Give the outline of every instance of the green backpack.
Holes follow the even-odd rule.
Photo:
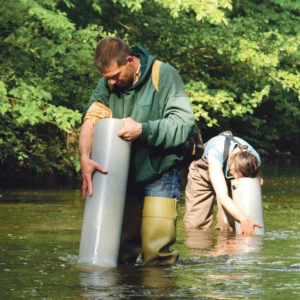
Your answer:
[[[200,159],[203,154],[204,151],[203,142],[200,130],[196,124],[194,124],[194,129],[192,134],[188,139],[186,142],[186,157],[187,161],[191,161]],[[158,93],[159,91],[159,72],[162,62],[158,60],[155,60],[155,61],[152,68],[152,81],[155,88]]]

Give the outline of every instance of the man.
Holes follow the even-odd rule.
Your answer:
[[[92,195],[93,191],[91,176],[97,170],[103,173],[110,172],[90,159],[95,121],[105,117],[112,117],[125,120],[125,127],[118,132],[118,136],[127,141],[132,142],[131,161],[119,257],[119,261],[134,262],[141,251],[143,262],[158,261],[169,264],[175,263],[179,257],[176,250],[170,251],[168,247],[175,242],[176,234],[175,226],[177,213],[176,208],[177,200],[181,199],[179,187],[179,168],[182,162],[183,150],[185,142],[193,130],[194,119],[190,104],[184,91],[184,86],[181,78],[172,66],[162,63],[158,70],[158,87],[154,87],[154,73],[152,69],[155,61],[142,47],[136,46],[131,48],[122,40],[115,38],[109,38],[101,41],[96,48],[94,60],[103,78],[99,81],[95,91],[86,107],[79,142],[83,183],[82,190],[84,199],[87,191]],[[143,207],[143,219],[141,220],[141,207]]]
[[[242,139],[237,137],[233,137],[231,132],[225,132],[209,140],[205,145],[203,157],[196,161],[192,162],[189,168],[188,181],[186,190],[184,224],[186,229],[199,228],[205,229],[211,226],[213,214],[213,201],[216,196],[218,205],[217,222],[214,229],[227,230],[234,230],[234,220],[238,220],[241,224],[242,233],[247,234],[253,234],[255,226],[262,227],[259,223],[251,220],[245,215],[231,199],[230,178],[238,179],[244,177],[260,177],[260,159],[259,155],[252,146]],[[261,184],[263,183],[261,178]]]

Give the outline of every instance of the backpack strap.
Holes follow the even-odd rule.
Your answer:
[[[194,128],[192,136],[186,141],[187,148],[192,160],[196,160],[200,159],[203,153],[203,142],[200,130],[197,126],[195,122],[194,124]],[[159,92],[159,73],[162,62],[158,60],[155,60],[152,67],[152,82],[157,92]]]
[[[155,88],[158,93],[159,90],[159,75],[160,67],[162,63],[161,61],[157,60],[155,60],[152,67],[152,81]]]
[[[231,135],[225,134],[221,134],[224,136],[225,136],[224,148],[223,157],[223,168],[224,174],[226,171],[227,162],[229,158],[229,151],[231,142],[235,142],[239,147],[241,149],[245,149],[249,147],[247,145],[243,145],[236,139],[234,137],[231,133]]]
[[[248,146],[247,145],[243,145],[233,136],[231,132],[230,133],[226,132],[224,133],[226,134],[220,134],[223,135],[225,138],[224,146],[223,159],[223,170],[225,174],[227,162],[229,158],[229,154],[230,146],[231,142],[235,142],[239,147],[242,150],[244,150],[248,148]]]
[[[223,160],[223,169],[225,172],[227,163],[229,157],[229,153],[231,141],[234,141],[234,137],[231,135],[224,135],[225,139],[224,145]]]

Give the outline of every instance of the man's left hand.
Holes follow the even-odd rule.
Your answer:
[[[124,118],[125,124],[123,129],[122,129],[118,132],[118,136],[127,141],[133,141],[137,139],[142,133],[142,124],[137,122],[130,118]]]

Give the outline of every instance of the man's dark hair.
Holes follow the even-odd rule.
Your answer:
[[[248,151],[240,151],[242,152],[238,152],[231,157],[231,163],[234,163],[234,167],[236,171],[236,172],[240,173],[243,177],[249,177],[254,178],[259,176],[260,174],[260,168],[258,160],[256,156]]]
[[[127,57],[133,54],[132,53],[127,43],[122,40],[118,38],[108,38],[100,41],[96,48],[95,52],[94,59],[95,64],[100,71],[101,72],[111,65],[113,62],[117,62],[118,66],[121,66],[127,63],[126,58]]]

